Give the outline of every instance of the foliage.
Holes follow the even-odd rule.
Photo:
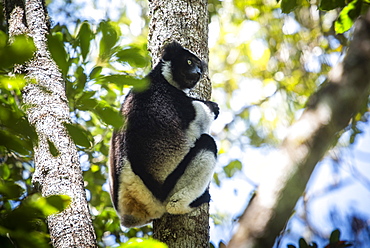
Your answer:
[[[45,218],[50,215],[58,213],[68,206],[70,197],[66,196],[53,196],[45,198],[38,193],[35,193],[31,187],[31,181],[30,177],[33,170],[31,166],[31,160],[32,148],[37,140],[37,136],[34,129],[28,122],[19,100],[21,91],[26,82],[22,76],[14,76],[6,74],[17,64],[22,64],[32,58],[35,48],[32,40],[26,36],[15,36],[10,42],[7,36],[4,32],[0,31],[0,149],[0,242],[3,247],[13,247],[14,245],[20,247],[49,247],[50,240],[45,222]]]
[[[366,0],[355,0],[351,1],[339,0],[320,0],[318,6],[319,10],[328,11],[335,9],[341,9],[339,16],[335,23],[335,31],[340,34],[345,32],[349,30],[352,26],[355,20],[362,14],[366,13],[370,6],[370,2]],[[308,4],[306,1],[294,0],[296,1],[286,0],[281,0],[281,8],[284,13],[289,13],[301,6],[305,6]]]
[[[147,239],[135,238],[131,238],[130,240],[123,244],[118,247],[123,248],[166,248],[169,247],[165,244],[153,239]]]
[[[274,0],[257,0],[235,1],[209,1],[211,14],[209,43],[210,49],[209,67],[215,101],[221,105],[220,117],[214,132],[219,139],[219,167],[213,179],[220,186],[233,184],[232,180],[243,179],[253,187],[258,183],[258,176],[264,177],[267,172],[260,159],[276,146],[280,145],[292,123],[299,118],[309,97],[320,87],[325,84],[329,70],[342,59],[348,45],[348,33],[341,35],[336,32],[336,24],[340,9],[346,7],[351,1],[341,1],[345,4],[340,5],[340,1],[281,1],[279,7]],[[359,123],[367,120],[368,105],[364,104],[364,109],[354,116],[353,120],[346,130],[348,131],[337,146],[347,146],[354,143],[365,126]],[[315,226],[309,232],[314,236],[320,236],[322,243],[327,230]],[[301,230],[288,230],[285,236],[291,239],[295,235],[300,235]],[[245,205],[246,199],[239,200],[237,193],[241,188],[235,185],[235,201]],[[257,147],[262,156],[252,156]],[[366,1],[361,1],[363,12],[367,6]],[[309,224],[300,220],[302,227]],[[358,17],[351,16],[351,21]],[[232,226],[236,223],[231,219]],[[339,226],[335,223],[333,229]],[[289,232],[295,234],[290,237]]]
[[[223,167],[224,172],[228,178],[229,178],[233,177],[236,172],[241,170],[242,169],[242,165],[240,161],[238,160],[233,160],[235,161],[231,161],[228,165]]]
[[[353,245],[347,241],[340,240],[340,233],[339,229],[337,229],[333,231],[330,236],[330,243],[325,246],[325,248],[341,248],[350,247]],[[319,246],[314,242],[309,244],[302,238],[300,238],[299,243],[299,248],[316,248]],[[293,245],[289,245],[286,247],[291,248],[295,248],[297,247]]]
[[[309,96],[326,80],[325,76],[333,64],[337,62],[347,42],[334,34],[332,23],[332,13],[321,12],[314,18],[310,17],[310,7],[306,4],[297,6],[296,11],[288,15],[282,14],[281,10],[275,1],[236,1],[232,3],[212,1],[212,21],[210,25],[210,60],[209,64],[211,79],[214,89],[214,97],[221,106],[221,120],[227,120],[222,123],[217,136],[221,138],[220,159],[224,156],[229,156],[230,152],[244,150],[249,147],[256,147],[277,146],[285,136],[288,128],[296,119],[304,108]],[[215,175],[216,182],[230,177],[229,169],[234,167],[233,171],[243,170],[235,166],[235,160],[239,160],[243,166],[247,163],[238,156],[231,158],[225,163],[222,171]]]
[[[10,76],[5,74],[16,64],[21,64],[31,58],[35,50],[35,47],[32,40],[24,36],[16,36],[10,44],[7,36],[4,32],[0,31],[0,91],[1,95],[0,100],[0,155],[5,154],[5,148],[10,151],[21,156],[28,156],[31,154],[33,142],[36,140],[36,136],[35,132],[28,122],[18,100],[20,92],[25,84],[25,80],[20,76]],[[5,157],[5,155],[0,157]]]
[[[18,182],[13,182],[14,178],[9,172],[9,177],[5,177],[0,180],[0,192],[1,196],[0,215],[0,242],[3,247],[50,247],[50,239],[47,233],[47,227],[45,221],[46,217],[52,214],[56,214],[66,208],[70,201],[70,197],[66,196],[52,196],[45,198],[38,193],[25,193],[25,189],[20,186]],[[2,167],[3,172],[9,169],[11,166],[4,164]]]
[[[31,58],[35,50],[35,47],[32,40],[28,37],[24,35],[15,36],[11,43],[8,42],[8,37],[4,32],[0,31],[0,70],[6,70],[11,67],[15,64],[21,64]]]

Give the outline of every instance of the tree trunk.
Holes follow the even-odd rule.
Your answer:
[[[203,60],[208,63],[208,13],[206,0],[149,0],[149,5],[151,18],[148,49],[152,55],[152,62],[154,66],[159,60],[161,47],[172,40],[177,40],[185,47],[192,51]],[[184,215],[170,215],[168,214],[153,222],[154,238],[166,243],[171,248],[184,247],[209,247],[209,204],[204,204],[191,213]],[[191,95],[201,99],[210,99],[211,93],[211,84],[208,75],[208,71],[206,71],[205,76],[191,92]]]
[[[8,22],[10,36],[26,33],[33,38],[37,50],[33,60],[18,69],[17,73],[25,73],[30,82],[23,90],[23,100],[27,110],[27,116],[30,123],[35,126],[38,137],[38,142],[34,149],[35,172],[33,176],[33,184],[40,188],[43,196],[58,195],[69,195],[72,201],[69,207],[62,212],[48,217],[48,225],[52,242],[54,247],[96,247],[95,235],[83,185],[84,184],[76,147],[67,132],[64,123],[71,123],[67,98],[66,98],[63,78],[56,64],[52,59],[46,43],[49,30],[47,12],[43,0],[4,0],[6,17]],[[53,156],[49,150],[54,145],[59,154]]]
[[[279,151],[278,158],[269,161],[277,161],[276,165],[267,173],[257,192],[257,196],[252,201],[245,211],[240,221],[240,226],[227,247],[233,248],[256,247],[263,248],[272,247],[276,238],[284,227],[291,214],[296,202],[304,190],[313,169],[316,164],[339,138],[338,133],[346,127],[354,115],[360,111],[361,107],[366,106],[370,90],[370,11],[366,18],[358,20],[355,27],[354,37],[343,63],[334,68],[330,74],[329,82],[312,96],[301,118],[291,128]]]

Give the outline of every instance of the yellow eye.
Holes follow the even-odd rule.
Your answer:
[[[189,58],[187,61],[188,65],[192,65],[192,62]]]

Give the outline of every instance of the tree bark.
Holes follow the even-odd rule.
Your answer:
[[[291,128],[279,151],[276,159],[271,161],[279,161],[267,174],[257,191],[257,195],[248,206],[240,220],[240,226],[228,245],[229,248],[252,247],[272,247],[276,238],[284,227],[291,214],[296,202],[304,190],[313,169],[316,164],[339,138],[339,134],[348,124],[353,116],[360,111],[361,107],[366,106],[370,90],[370,11],[366,18],[360,19],[356,22],[354,37],[344,61],[330,72],[328,83],[314,94],[309,101],[307,107],[302,116]]]
[[[26,107],[28,120],[35,128],[38,135],[38,142],[34,149],[35,172],[33,176],[33,184],[40,188],[43,196],[58,195],[67,195],[71,197],[71,205],[62,212],[48,217],[48,225],[52,242],[54,247],[96,247],[95,235],[89,211],[84,188],[84,182],[81,171],[76,147],[67,132],[64,123],[71,123],[67,98],[65,94],[64,82],[58,67],[52,59],[47,47],[47,35],[49,31],[47,10],[42,0],[5,0],[4,3],[6,16],[9,27],[10,36],[25,33],[32,37],[37,48],[34,59],[19,69],[17,73],[26,73],[29,83],[23,90],[23,100]],[[54,157],[49,150],[51,142],[56,148],[59,153]]]
[[[185,47],[192,51],[203,60],[208,63],[208,13],[206,0],[178,0],[173,1],[163,0],[149,0],[149,6],[151,18],[148,49],[152,55],[152,64],[155,65],[159,60],[161,49],[164,45],[173,40],[177,40]],[[153,222],[154,238],[166,243],[170,248],[201,247],[209,247],[209,204],[204,204],[191,213],[184,215],[170,215],[168,214]],[[207,70],[204,77],[189,94],[201,99],[210,99],[211,93],[211,85]]]

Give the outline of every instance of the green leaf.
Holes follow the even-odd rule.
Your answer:
[[[24,190],[21,186],[12,181],[4,181],[0,180],[0,198],[2,201],[6,199],[7,200],[13,200],[17,199],[23,194]]]
[[[85,111],[92,110],[98,105],[98,101],[96,99],[92,98],[95,94],[97,92],[93,91],[84,91],[80,97],[76,100],[76,108],[80,109]]]
[[[89,23],[85,21],[81,24],[79,32],[77,36],[81,50],[81,54],[83,58],[84,62],[85,61],[88,53],[89,53],[90,49],[90,42],[93,37],[93,34],[90,27]]]
[[[127,75],[110,75],[103,77],[103,80],[109,83],[111,83],[115,84],[121,88],[122,88],[123,85],[133,86],[135,91],[142,91],[146,89],[149,85],[149,81],[145,78],[140,79]]]
[[[74,85],[74,94],[78,94],[84,90],[86,82],[87,82],[87,76],[84,72],[84,70],[82,66],[80,66],[76,69],[75,73],[76,81]]]
[[[167,248],[169,247],[165,244],[159,241],[152,239],[135,238],[131,238],[125,243],[118,247],[125,248]]]
[[[345,0],[321,0],[319,5],[319,9],[321,10],[328,11],[337,8],[342,8],[346,5]]]
[[[100,104],[95,108],[95,111],[102,121],[109,125],[111,125],[115,128],[119,128],[122,127],[123,123],[123,119],[120,113],[120,112],[108,105]]]
[[[0,146],[6,147],[9,150],[13,151],[22,155],[30,155],[31,153],[31,149],[25,140],[17,135],[11,134],[3,130],[0,130]]]
[[[213,176],[214,181],[218,187],[219,186],[220,186],[221,183],[219,178],[218,173],[214,173]]]
[[[49,150],[52,155],[52,156],[56,157],[59,156],[60,153],[56,147],[53,142],[51,142],[48,138],[47,143],[48,141]]]
[[[36,50],[36,48],[31,38],[25,35],[19,35],[21,36],[16,36],[13,41],[9,47],[9,51],[12,56],[11,59],[13,63],[20,64],[27,60],[29,60],[33,55]]]
[[[63,41],[67,42],[72,44],[74,42],[74,38],[70,33],[67,26],[65,25],[60,25],[59,23],[52,28],[52,33],[56,33],[59,32],[63,34]]]
[[[28,156],[32,154],[33,150],[33,144],[37,143],[38,139],[34,127],[30,125],[27,119],[25,118],[24,113],[16,104],[12,105],[0,104],[0,124],[3,128],[0,132],[0,146],[6,147],[7,149],[15,152],[21,155]]]
[[[48,35],[48,47],[53,59],[57,64],[61,70],[63,75],[66,76],[68,72],[69,64],[67,60],[68,58],[67,53],[64,47],[63,39],[63,35],[61,32],[57,32],[50,35]]]
[[[89,99],[95,95],[96,93],[96,91],[84,91],[81,96],[80,98]]]
[[[96,66],[98,67],[94,67],[92,71],[90,72],[89,77],[90,79],[94,79],[100,76],[100,75],[102,71],[102,67],[100,66]]]
[[[24,75],[17,75],[14,77],[4,76],[0,76],[0,87],[9,90],[15,90],[16,92],[20,92],[23,88],[25,86],[26,82],[23,76]]]
[[[100,60],[105,61],[109,59],[111,57],[113,53],[112,48],[115,46],[118,41],[121,34],[119,26],[117,24],[113,22],[104,21],[99,24],[98,31],[101,31],[102,35],[99,46],[99,56]]]
[[[338,243],[336,242],[340,241],[340,231],[341,230],[337,229],[333,231],[330,236],[330,241],[331,245],[333,243]]]
[[[8,46],[8,38],[4,32],[0,31],[0,68],[7,69],[11,68],[15,64],[22,64],[26,61],[32,58],[33,55],[36,50],[36,48],[31,38],[25,35],[15,36],[10,44]]]
[[[102,85],[102,89],[103,88],[107,90],[107,92],[105,96],[101,96],[101,98],[105,100],[107,104],[112,106],[113,104],[114,106],[117,99],[117,91],[111,89],[109,85]]]
[[[8,165],[4,163],[3,162],[1,167],[0,165],[0,178],[4,179],[2,180],[7,180],[11,174],[10,170],[9,165]]]
[[[93,143],[93,139],[91,133],[88,131],[82,128],[81,125],[77,124],[73,124],[65,123],[64,124],[70,136],[77,146],[78,145],[87,148],[91,148]]]
[[[80,110],[86,111],[90,111],[94,109],[98,104],[97,100],[95,99],[90,99],[80,98],[76,103],[76,108]]]
[[[338,33],[343,33],[347,31],[352,27],[355,20],[360,14],[361,12],[362,1],[360,0],[355,0],[351,2],[348,5],[342,9],[336,22],[335,23],[335,32]]]
[[[309,247],[306,241],[302,238],[300,238],[299,241],[299,248],[308,248]]]
[[[65,195],[55,195],[46,197],[42,197],[42,196],[38,194],[35,194],[30,197],[28,197],[26,202],[25,202],[27,206],[32,207],[38,209],[42,212],[45,217],[54,214],[58,213],[62,211],[70,205],[71,199],[69,196]]]
[[[228,165],[223,168],[224,171],[227,177],[230,178],[238,171],[240,171],[242,168],[242,163],[238,160],[235,160],[231,161]]]
[[[45,198],[45,199],[47,203],[43,206],[47,205],[50,207],[47,209],[43,209],[44,214],[48,215],[57,213],[62,211],[68,207],[70,205],[71,201],[71,197],[67,195],[53,195]]]
[[[293,11],[294,9],[298,7],[298,3],[297,1],[299,0],[282,0],[281,3],[281,8],[283,13],[289,13]]]
[[[141,49],[137,47],[131,47],[119,51],[116,53],[117,59],[118,57],[117,61],[121,62],[125,62],[129,63],[132,67],[144,67],[148,65],[149,60],[141,54]]]

